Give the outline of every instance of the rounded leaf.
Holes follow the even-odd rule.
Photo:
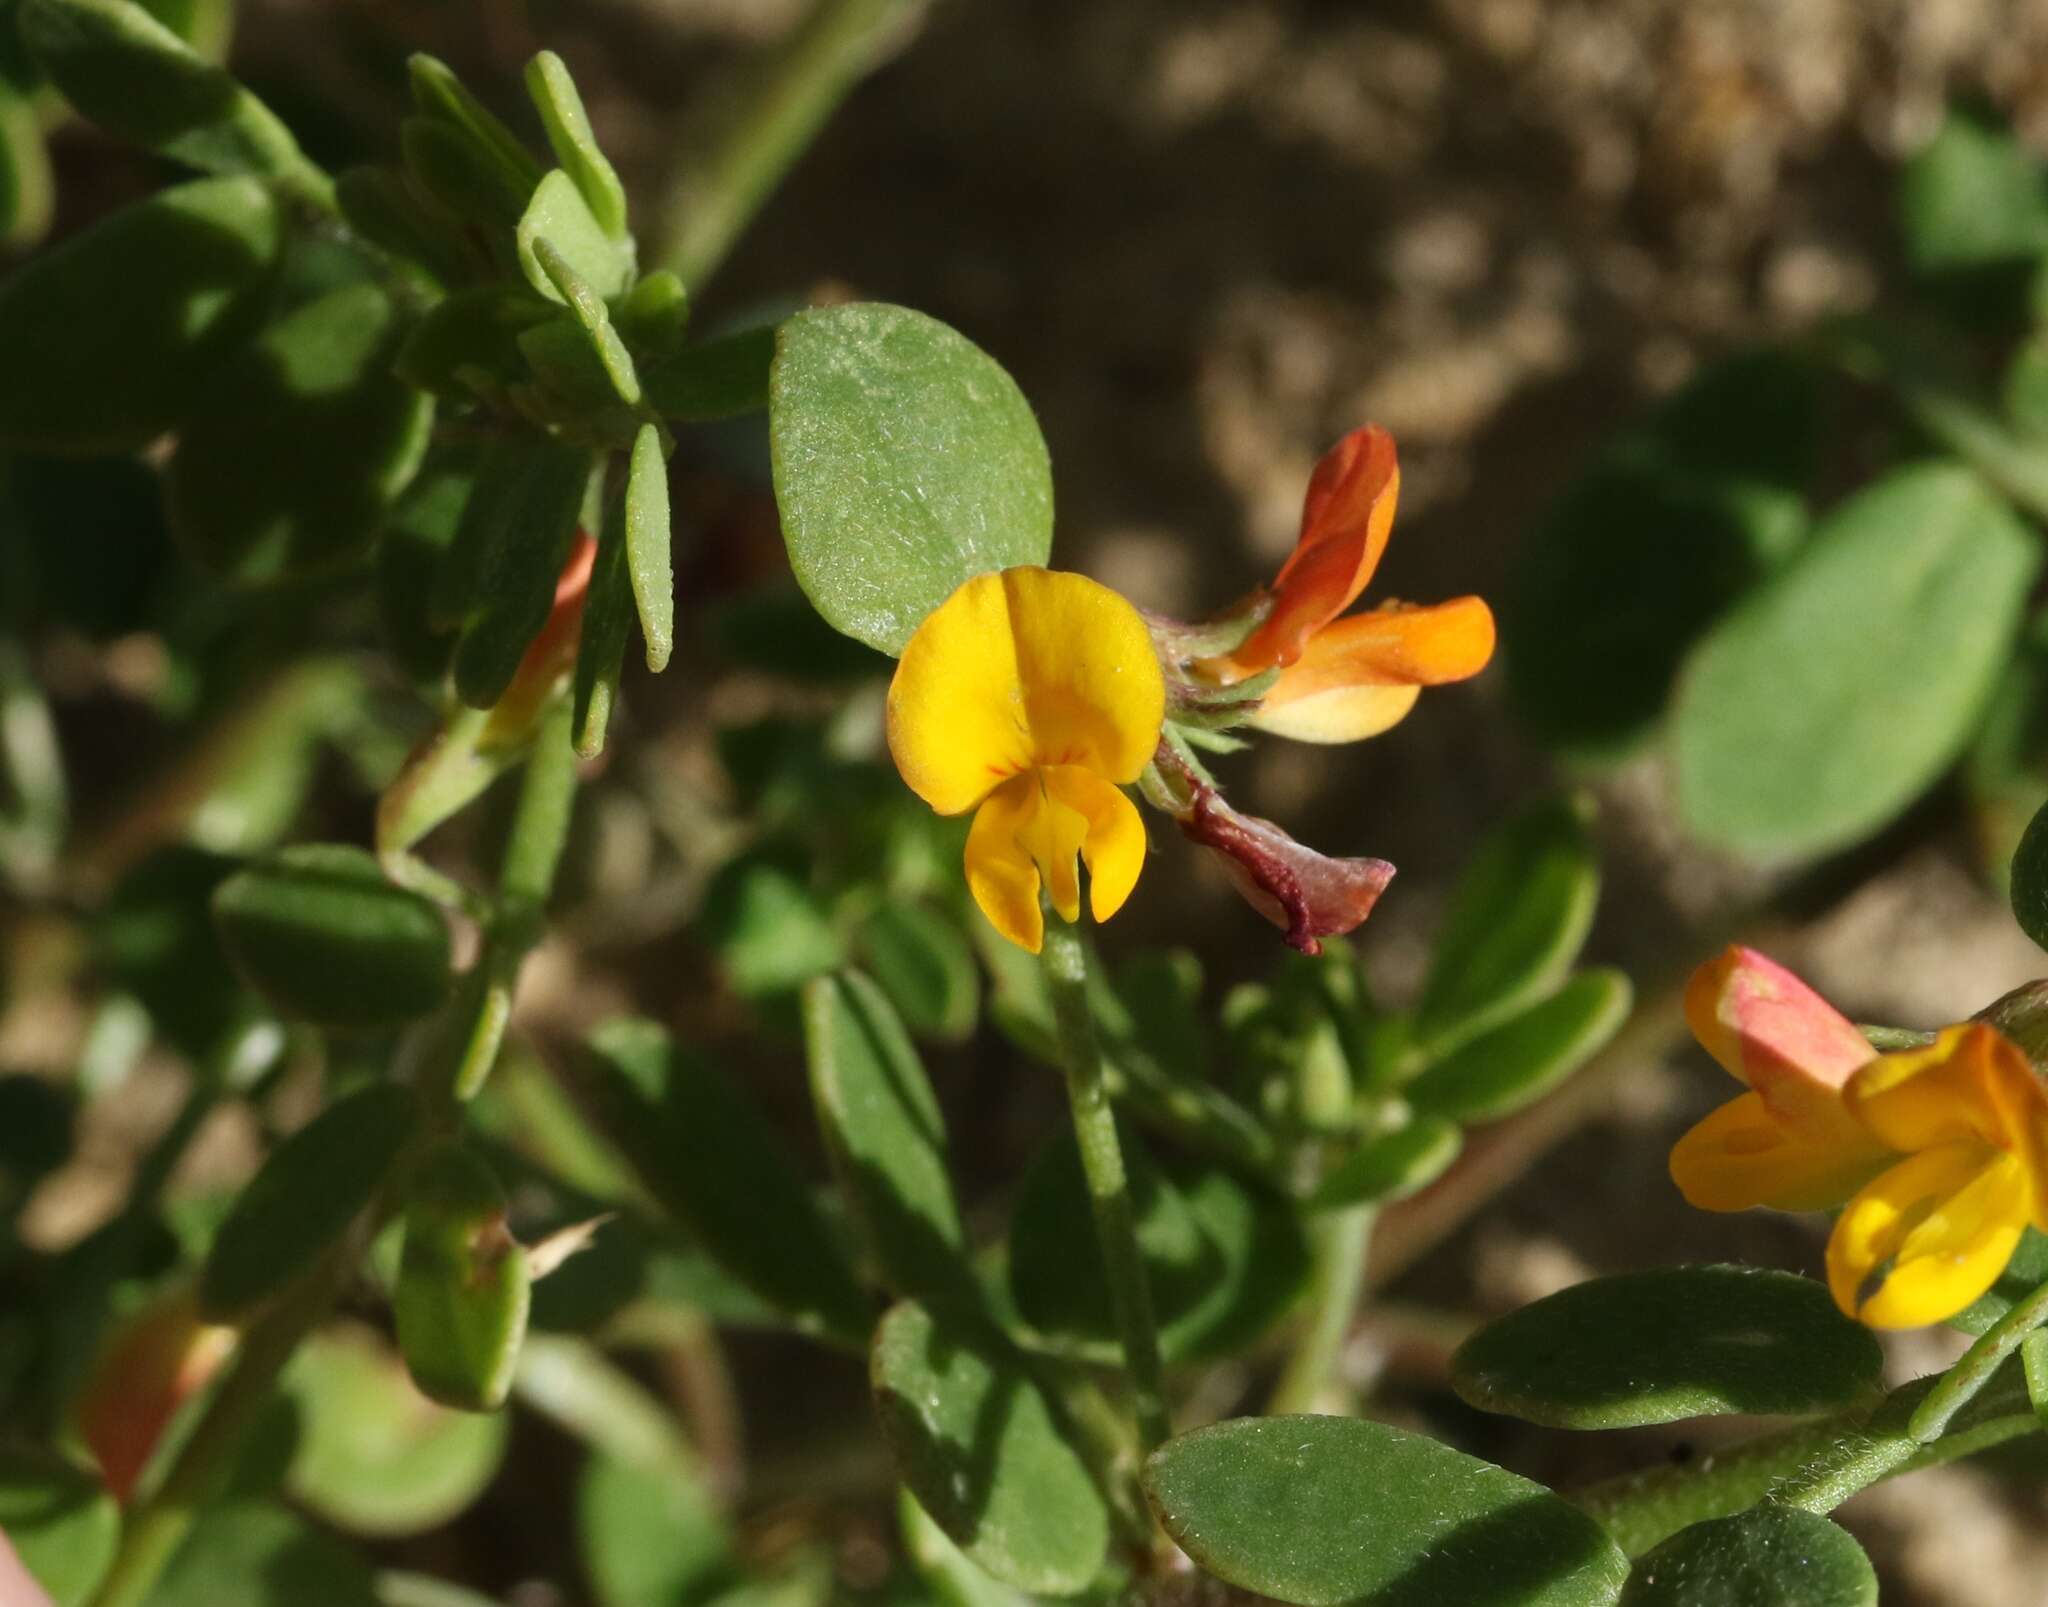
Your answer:
[[[1876,1571],[1854,1539],[1826,1517],[1792,1507],[1764,1505],[1736,1515],[1695,1524],[1676,1533],[1636,1561],[1622,1599],[1622,1607],[1874,1607],[1879,1598]]]
[[[67,454],[110,452],[139,447],[182,420],[214,367],[254,325],[279,254],[282,219],[266,185],[248,177],[197,181],[158,192],[37,258],[0,286],[0,446]]]
[[[295,1498],[342,1529],[369,1536],[403,1536],[439,1527],[469,1507],[494,1477],[505,1453],[508,1417],[448,1411],[418,1393],[398,1358],[373,1331],[348,1323],[316,1334],[302,1345],[282,1381],[301,1413],[301,1436],[289,1470],[288,1485]]]
[[[1687,824],[1712,843],[1755,855],[1810,855],[1847,846],[1881,827],[1920,794],[1962,750],[2007,662],[2039,559],[2038,542],[2006,505],[1966,468],[1937,464],[1898,469],[1836,509],[1782,576],[1753,595],[1703,642],[1682,678],[1675,715],[1677,794]]]
[[[1587,1607],[1616,1600],[1627,1571],[1626,1559],[1594,1521],[1543,1487],[1435,1441],[1379,1423],[1336,1417],[1293,1416],[1228,1420],[1174,1439],[1151,1455],[1143,1472],[1146,1492],[1165,1529],[1202,1568],[1228,1583],[1302,1606],[1486,1603],[1491,1607]]]
[[[1086,1587],[1104,1563],[1109,1537],[1106,1507],[1049,1392],[1038,1381],[1023,1355],[977,1317],[906,1302],[890,1310],[875,1334],[870,1374],[881,1422],[900,1476],[927,1513],[966,1555],[993,1577],[1032,1593],[1071,1595]]]
[[[390,373],[400,325],[391,299],[376,284],[358,283],[335,290],[274,323],[217,374],[201,412],[184,430],[167,475],[166,492],[172,530],[198,565],[220,578],[246,584],[286,581],[331,573],[359,562],[425,453],[434,402]]]
[[[311,1267],[315,1259],[341,1235],[377,1189],[418,1119],[417,1103],[407,1087],[378,1082],[340,1101],[284,1141],[269,1157],[235,1203],[211,1247],[201,1280],[201,1308],[210,1321],[236,1321]]]
[[[1873,1333],[1838,1312],[1825,1286],[1789,1273],[1733,1266],[1701,1266],[1616,1275],[1576,1285],[1489,1324],[1466,1341],[1452,1357],[1452,1383],[1460,1397],[1477,1408],[1555,1427],[1586,1429],[1630,1427],[1719,1414],[1803,1414],[1844,1409],[1869,1401],[1882,1389],[1883,1352]]]
[[[818,612],[838,630],[891,654],[899,653],[919,624],[965,580],[985,571],[1047,562],[1052,534],[1052,480],[1046,448],[1028,403],[1002,367],[953,329],[920,313],[882,303],[858,303],[802,312],[781,325],[770,381],[770,427],[775,489],[793,571]]]
[[[443,1002],[451,986],[450,938],[442,913],[425,898],[387,882],[373,855],[351,846],[319,844],[289,848],[228,878],[213,895],[213,911],[222,942],[240,973],[284,1015],[333,1028],[369,1028],[399,1024],[431,1012]]]

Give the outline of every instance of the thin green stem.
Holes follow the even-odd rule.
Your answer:
[[[717,111],[717,126],[686,160],[663,209],[666,240],[656,259],[679,275],[695,296],[790,168],[796,163],[854,85],[876,66],[923,8],[924,0],[818,0],[804,20],[735,85]]]
[[[430,1104],[427,1120],[393,1160],[372,1201],[347,1234],[246,1333],[225,1376],[158,1487],[133,1510],[112,1567],[93,1600],[93,1607],[142,1607],[206,1503],[213,1497],[244,1438],[301,1341],[328,1316],[368,1245],[402,1199],[406,1180],[431,1143],[454,1119],[453,1093],[466,1079],[480,1082],[494,1056],[510,1002],[511,974],[505,974],[502,999],[495,971],[480,999],[465,990],[462,1003],[477,1011],[473,1020],[461,1009],[453,1036],[435,1047],[434,1061],[455,1057],[454,1066],[429,1063],[423,1085]],[[501,876],[501,910],[514,910],[510,939],[493,930],[491,947],[478,966],[492,965],[513,945],[521,956],[538,934],[539,915],[553,883],[573,801],[575,777],[565,702],[544,723],[525,777]]]
[[[1979,1394],[2010,1355],[2048,1318],[2048,1285],[2044,1285],[2013,1306],[1974,1342],[1968,1351],[1947,1372],[1910,1417],[1906,1431],[1916,1443],[1925,1444],[1942,1437],[1955,1415]]]
[[[1690,1524],[1736,1514],[1766,1500],[1824,1514],[1873,1482],[1968,1455],[2042,1427],[2018,1379],[2003,1379],[1977,1397],[1968,1419],[1928,1445],[1915,1443],[1904,1425],[1939,1385],[1939,1379],[1923,1379],[1907,1385],[1881,1401],[1791,1427],[1684,1465],[1665,1466],[1603,1482],[1568,1497],[1600,1522],[1628,1555],[1637,1556]]]
[[[1170,1434],[1153,1306],[1136,1234],[1134,1214],[1112,1108],[1105,1084],[1102,1058],[1086,996],[1088,960],[1076,928],[1056,917],[1048,920],[1041,957],[1055,1015],[1071,1110],[1129,1377],[1141,1448],[1148,1453]]]
[[[1369,1248],[1377,1207],[1367,1204],[1325,1213],[1312,1224],[1313,1274],[1308,1319],[1297,1336],[1266,1409],[1270,1416],[1329,1409],[1328,1397],[1365,1288]]]

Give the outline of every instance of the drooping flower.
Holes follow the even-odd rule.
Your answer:
[[[1137,781],[1158,745],[1165,714],[1165,682],[1143,617],[1117,593],[1083,576],[1026,566],[971,578],[926,618],[905,648],[890,687],[887,709],[888,746],[907,785],[942,816],[976,811],[965,852],[968,885],[978,905],[1001,934],[1034,953],[1043,945],[1042,887],[1064,920],[1080,917],[1078,857],[1088,866],[1092,915],[1105,921],[1125,902],[1142,868],[1147,839],[1136,807],[1119,788]]]
[[[1238,647],[1198,662],[1197,672],[1220,686],[1234,685],[1277,669],[1278,676],[1264,693],[1249,723],[1287,738],[1326,743],[1356,741],[1390,729],[1412,709],[1422,687],[1466,679],[1485,668],[1495,645],[1495,625],[1488,605],[1475,595],[1428,607],[1393,602],[1341,619],[1374,575],[1390,535],[1400,480],[1393,438],[1384,429],[1370,424],[1344,437],[1318,464],[1305,497],[1300,537],[1269,592],[1253,600],[1271,607]]]
[[[1981,1020],[1948,1028],[1924,1046],[1879,1056],[1856,1029],[1793,975],[1753,950],[1732,948],[1697,971],[1687,991],[1687,1019],[1704,1048],[1753,1090],[1705,1117],[1671,1152],[1671,1173],[1690,1203],[1709,1210],[1736,1210],[1761,1205],[1792,1210],[1843,1207],[1827,1245],[1828,1282],[1839,1309],[1875,1328],[1905,1328],[1942,1321],[1973,1303],[1997,1280],[2028,1223],[2048,1232],[2048,1095],[2022,1049]]]

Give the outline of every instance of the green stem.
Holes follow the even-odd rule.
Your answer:
[[[1825,1513],[1873,1482],[1963,1457],[2041,1427],[2018,1380],[2004,1381],[1979,1396],[1971,1420],[1928,1445],[1914,1442],[1903,1426],[1940,1384],[1936,1378],[1908,1384],[1881,1401],[1786,1429],[1681,1466],[1667,1466],[1603,1482],[1568,1497],[1600,1522],[1628,1555],[1637,1557],[1683,1527],[1743,1511],[1765,1500]]]
[[[1047,921],[1042,958],[1055,1015],[1071,1110],[1131,1386],[1141,1448],[1148,1453],[1170,1434],[1153,1306],[1136,1234],[1134,1214],[1112,1108],[1105,1084],[1102,1058],[1086,996],[1088,959],[1076,928],[1055,916]]]
[[[478,1018],[453,1040],[463,1072],[429,1065],[425,1081],[431,1111],[424,1126],[392,1161],[370,1206],[306,1276],[248,1331],[220,1385],[159,1486],[131,1514],[113,1565],[92,1602],[94,1607],[142,1607],[217,1486],[300,1342],[328,1316],[370,1241],[403,1197],[406,1178],[453,1115],[452,1093],[466,1077],[479,1082],[489,1068],[510,1002],[510,975],[500,1002],[495,984],[486,990]],[[501,911],[515,911],[510,927],[521,956],[537,935],[539,914],[552,884],[573,803],[575,776],[566,701],[544,723],[527,769],[501,876]],[[511,944],[494,930],[486,965]]]
[[[663,212],[668,236],[657,260],[678,274],[694,297],[727,255],[735,241],[853,87],[874,67],[923,7],[923,0],[818,0],[804,20],[738,84],[723,106],[716,133],[702,142],[673,185]]]
[[[2048,1284],[2043,1285],[2011,1308],[1973,1343],[1970,1348],[1944,1375],[1908,1420],[1907,1432],[1916,1443],[1926,1444],[1942,1437],[1955,1415],[1985,1388],[1999,1368],[2033,1331],[2048,1320]]]
[[[1311,1225],[1314,1261],[1308,1320],[1295,1341],[1266,1409],[1269,1416],[1329,1410],[1328,1395],[1365,1288],[1370,1241],[1377,1208],[1367,1204],[1323,1214]]]

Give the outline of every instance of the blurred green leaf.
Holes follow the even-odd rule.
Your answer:
[[[1405,1098],[1420,1111],[1461,1123],[1496,1121],[1539,1099],[1571,1075],[1614,1036],[1628,1016],[1633,990],[1625,974],[1605,967],[1583,972],[1566,981],[1556,993],[1476,1038],[1470,1039],[1425,1071],[1402,1091]]]
[[[579,1554],[599,1607],[671,1607],[705,1600],[711,1589],[735,1576],[729,1533],[702,1479],[673,1464],[637,1465],[600,1452],[591,1456],[577,1480],[576,1506]]]
[[[536,437],[495,442],[486,450],[453,545],[442,563],[432,616],[439,622],[462,627],[454,665],[457,692],[473,707],[488,708],[504,693],[530,644],[548,619],[560,574],[571,553],[592,472],[592,455],[582,447]]]
[[[599,147],[580,96],[564,61],[552,51],[542,50],[526,65],[525,78],[529,93],[541,117],[551,147],[562,170],[570,176],[591,215],[610,239],[626,239],[627,199],[614,168]]]
[[[904,1549],[940,1607],[1029,1607],[1030,1599],[994,1579],[973,1563],[923,1510],[909,1490],[901,1490],[897,1506]]]
[[[1626,1559],[1594,1521],[1541,1486],[1432,1440],[1379,1423],[1336,1417],[1274,1417],[1221,1422],[1170,1441],[1148,1459],[1144,1476],[1147,1494],[1165,1529],[1203,1569],[1228,1583],[1306,1607],[1366,1604],[1484,1602],[1500,1607],[1587,1607],[1616,1600],[1627,1571]]]
[[[1439,1115],[1419,1114],[1401,1128],[1367,1139],[1326,1175],[1306,1203],[1310,1209],[1331,1209],[1371,1203],[1389,1203],[1415,1194],[1439,1177],[1455,1161],[1463,1146],[1463,1135],[1456,1123]]]
[[[906,1295],[964,1296],[974,1288],[965,1237],[947,1168],[946,1132],[938,1101],[914,1046],[882,991],[858,971],[814,978],[804,987],[803,1010],[811,1091],[827,1153],[889,1288]]]
[[[470,263],[455,219],[422,201],[399,169],[361,166],[343,171],[336,179],[336,200],[353,233],[397,258],[424,270],[445,287],[459,287],[469,275]]]
[[[1735,1266],[1703,1266],[1606,1276],[1573,1286],[1487,1325],[1463,1344],[1452,1359],[1452,1385],[1469,1405],[1549,1426],[1582,1429],[1629,1427],[1721,1414],[1794,1415],[1843,1409],[1867,1402],[1882,1390],[1883,1351],[1872,1333],[1837,1311],[1825,1285],[1787,1273]]]
[[[437,686],[447,670],[456,640],[454,632],[437,624],[430,612],[441,564],[452,547],[471,494],[479,453],[468,445],[434,448],[399,498],[384,525],[377,544],[376,593],[385,646],[416,682]]]
[[[434,403],[389,373],[399,325],[396,310],[381,288],[356,283],[299,308],[263,332],[255,345],[220,369],[196,418],[185,427],[166,479],[171,527],[195,562],[216,576],[247,585],[328,574],[359,562],[426,451]]]
[[[503,1461],[509,1427],[507,1416],[453,1411],[434,1405],[416,1390],[402,1363],[381,1338],[365,1327],[346,1323],[320,1331],[303,1343],[284,1375],[283,1386],[299,1406],[303,1432],[288,1475],[293,1497],[342,1529],[367,1536],[405,1536],[440,1527],[468,1508],[489,1484]]]
[[[621,1018],[598,1027],[588,1041],[610,1132],[657,1201],[727,1268],[772,1303],[801,1316],[835,1336],[863,1342],[872,1324],[871,1309],[808,1191],[764,1121],[722,1075],[672,1041],[655,1023]]]
[[[1981,872],[1997,891],[2010,895],[2012,861],[2029,823],[2048,800],[2048,618],[2038,615],[2030,622],[1995,694],[1965,761],[1963,777],[1971,805],[1972,822]]]
[[[799,878],[773,859],[751,854],[724,865],[707,889],[700,917],[701,934],[717,955],[724,978],[735,992],[749,999],[788,993],[843,962],[843,948],[822,907]]]
[[[1976,106],[1954,105],[1934,138],[1906,164],[1901,179],[1900,204],[1908,260],[1917,273],[1932,274],[2028,261],[2048,253],[2048,176],[2034,157],[1995,116]]]
[[[493,284],[459,290],[437,301],[409,329],[393,360],[393,370],[405,383],[453,400],[471,401],[476,390],[471,381],[479,374],[500,387],[523,381],[528,370],[517,337],[551,315],[549,308],[523,287]]]
[[[890,660],[826,625],[794,585],[783,581],[757,587],[709,602],[701,621],[709,646],[723,662],[807,683],[838,684],[888,673]]]
[[[1844,848],[1885,824],[1931,783],[1965,744],[2010,653],[2029,586],[2039,566],[2038,543],[2007,507],[1966,468],[1938,463],[1896,470],[1834,511],[1793,566],[1719,625],[1692,658],[1680,689],[1674,733],[1678,800],[1687,824],[1711,843],[1756,855],[1787,857]]]
[[[959,334],[925,315],[883,304],[858,303],[800,313],[781,325],[771,378],[770,421],[776,493],[793,571],[815,608],[837,629],[886,652],[899,654],[918,624],[965,580],[984,571],[1045,562],[1051,549],[1052,500],[1049,461],[1032,410],[1004,369]]]
[[[541,165],[512,131],[466,88],[450,67],[426,53],[414,53],[407,62],[411,95],[419,113],[453,132],[475,153],[476,159],[493,169],[509,192],[519,194],[521,206],[541,177]]]
[[[980,976],[968,941],[955,922],[927,906],[907,900],[889,899],[878,905],[860,925],[854,941],[871,975],[916,1034],[952,1044],[965,1041],[973,1032],[979,1013]]]
[[[0,248],[24,248],[37,243],[48,229],[54,210],[54,184],[39,117],[31,97],[0,75]]]
[[[1139,1242],[1159,1326],[1162,1353],[1170,1362],[1227,1354],[1255,1340],[1284,1316],[1306,1287],[1310,1258],[1300,1223],[1286,1200],[1209,1161],[1184,1161],[1163,1169],[1129,1131],[1121,1135]],[[1071,1134],[1063,1134],[1042,1151],[1025,1176],[1012,1218],[1008,1267],[1010,1293],[1023,1319],[1048,1337],[1111,1346],[1118,1332],[1080,1156]]]
[[[777,328],[762,326],[711,339],[677,352],[644,374],[644,388],[649,405],[677,422],[709,422],[759,411],[769,406],[771,365],[776,355]]]
[[[183,420],[214,368],[254,326],[278,258],[282,220],[266,185],[250,177],[199,180],[157,192],[38,257],[0,285],[0,410],[0,444],[35,451],[90,455],[138,447]]]
[[[931,1518],[974,1563],[999,1580],[1035,1594],[1072,1595],[1087,1586],[1104,1563],[1108,1542],[1108,1512],[1051,1395],[1038,1380],[1025,1357],[976,1316],[904,1302],[887,1313],[875,1335],[870,1372],[882,1426],[901,1478]]]
[[[638,430],[631,453],[625,505],[625,546],[633,596],[646,646],[646,662],[650,671],[658,673],[665,668],[672,652],[674,629],[674,584],[671,554],[671,520],[667,466],[659,429],[648,423]]]
[[[290,1602],[293,1607],[379,1607],[372,1567],[358,1552],[284,1508],[264,1502],[239,1501],[203,1511],[149,1599],[150,1607],[225,1607],[225,1603]]]
[[[420,1117],[409,1088],[378,1082],[334,1104],[279,1145],[238,1198],[214,1240],[201,1280],[201,1307],[210,1321],[238,1321],[314,1266],[316,1259],[337,1241],[374,1194]]]
[[[59,1607],[85,1607],[112,1562],[121,1535],[120,1509],[96,1474],[53,1455],[18,1446],[0,1454],[0,1529],[26,1568]]]
[[[451,1142],[427,1157],[413,1176],[403,1205],[404,1251],[392,1302],[400,1349],[412,1378],[427,1398],[466,1411],[495,1411],[505,1400],[526,1328],[531,1284],[527,1255],[508,1230],[505,1194],[488,1166],[468,1149]]]
[[[252,1012],[255,1001],[229,963],[211,917],[211,899],[217,887],[237,868],[233,860],[192,848],[173,847],[147,857],[120,880],[92,927],[94,959],[108,979],[140,1001],[158,1032],[190,1058],[199,1059],[212,1050],[237,1021]]]
[[[1590,928],[1599,893],[1599,865],[1591,834],[1592,804],[1584,795],[1553,799],[1528,809],[1490,834],[1461,873],[1440,930],[1416,1018],[1415,1037],[1434,1058],[1516,1015],[1554,990],[1568,972]]]
[[[1508,694],[1519,715],[1546,744],[1576,757],[1617,757],[1650,733],[1667,707],[1685,652],[1722,614],[1781,565],[1805,537],[1807,493],[1819,470],[1822,399],[1819,368],[1811,359],[1774,347],[1737,353],[1703,370],[1645,423],[1614,441],[1553,505],[1524,549],[1499,605]],[[1600,606],[1591,599],[1626,598],[1626,606]]]
[[[2040,946],[2048,949],[2048,804],[2044,804],[2026,828],[2012,859],[2010,900],[2015,917],[2022,930]]]
[[[1875,1607],[1879,1599],[1877,1574],[1855,1540],[1826,1516],[1768,1503],[1736,1515],[1695,1524],[1676,1533],[1636,1561],[1621,1599],[1623,1607]]]
[[[640,276],[614,309],[617,325],[642,362],[643,369],[673,356],[681,347],[687,331],[691,310],[687,290],[680,278],[670,269],[658,269]],[[761,357],[762,402],[765,406],[765,380],[767,363],[772,352]]]
[[[205,59],[142,7],[126,0],[23,0],[20,18],[23,37],[44,71],[81,115],[115,135],[192,166],[211,172],[278,179],[318,193],[327,182],[301,151],[289,128],[223,69]]]
[[[446,999],[452,985],[449,932],[442,912],[420,895],[390,884],[372,854],[347,845],[311,844],[287,848],[231,876],[214,892],[213,909],[223,945],[240,973],[285,1015],[334,1028],[365,1028],[398,1024],[430,1013]]]
[[[145,627],[152,597],[162,579],[170,556],[158,477],[147,465],[130,457],[56,458],[17,456],[0,463],[0,541],[11,544],[20,564],[22,593],[9,598],[7,607],[57,622],[102,642]]]

